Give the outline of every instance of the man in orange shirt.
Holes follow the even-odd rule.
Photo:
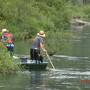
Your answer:
[[[13,54],[14,46],[13,39],[13,35],[10,33],[9,32],[7,29],[2,29],[2,39],[1,40],[4,45],[10,53],[11,57]]]

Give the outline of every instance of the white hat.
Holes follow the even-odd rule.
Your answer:
[[[41,37],[45,37],[45,32],[44,31],[40,31],[40,32],[36,34]]]
[[[9,31],[5,28],[3,30],[2,28],[2,33],[7,32]]]

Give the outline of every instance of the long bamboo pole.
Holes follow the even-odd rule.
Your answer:
[[[47,52],[46,51],[46,55],[53,69],[55,69],[55,67],[52,62],[50,57],[49,56]]]

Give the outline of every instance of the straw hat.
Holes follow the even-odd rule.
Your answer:
[[[7,32],[9,31],[5,28],[3,30],[2,28],[2,33]]]
[[[40,32],[36,34],[41,37],[45,37],[45,32],[44,31],[40,31]]]

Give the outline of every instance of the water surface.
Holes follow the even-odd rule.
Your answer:
[[[51,57],[53,63],[55,67],[55,70],[51,68],[51,66],[49,63],[49,70],[45,71],[29,71],[17,72],[17,74],[15,75],[4,76],[0,76],[0,90],[90,90],[90,26],[85,26],[87,27],[73,27],[71,28],[71,32],[73,32],[74,37],[70,39],[71,47],[70,45],[70,50],[67,52],[70,54],[66,55],[65,56],[64,52],[60,52],[63,54],[59,55],[55,55]],[[18,47],[16,47],[16,53],[21,53],[19,52],[20,50],[22,55],[24,51],[25,53],[23,54],[28,54],[29,52],[29,44],[25,45],[27,46],[23,45],[26,43],[20,42],[22,43],[17,43]]]

